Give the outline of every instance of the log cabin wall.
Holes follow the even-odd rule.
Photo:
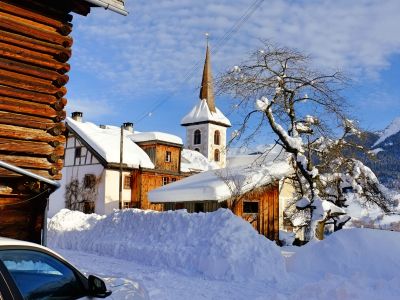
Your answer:
[[[67,73],[71,67],[67,62],[71,55],[72,39],[69,35],[72,29],[72,17],[70,13],[73,8],[64,1],[53,1],[47,6],[48,1],[12,0],[0,0],[0,160],[8,162],[50,179],[60,180],[65,138],[63,134],[65,127],[62,121],[65,117],[66,93],[65,85],[69,79]]]
[[[67,74],[71,67],[67,62],[71,56],[72,39],[69,35],[72,30],[72,11],[84,15],[89,14],[90,8],[88,2],[75,0],[0,0],[0,160],[53,180],[61,180],[65,138],[63,134],[65,127],[62,122],[66,114],[64,108],[67,102],[65,95],[67,91],[65,86],[69,78]],[[30,179],[0,168],[0,235],[40,243],[44,222],[44,214],[49,192],[47,187]]]
[[[137,143],[149,156],[155,166],[155,169],[160,170],[164,170],[172,172],[180,172],[180,161],[182,146],[180,145],[169,144],[165,143],[154,142],[146,143]],[[169,152],[169,159],[167,159],[167,152]]]
[[[169,172],[160,172],[153,170],[147,169],[145,170],[142,169],[138,170],[134,170],[132,173],[132,184],[131,182],[132,198],[131,196],[133,207],[144,209],[150,209],[158,211],[164,211],[164,204],[153,204],[149,202],[148,196],[148,192],[154,189],[162,186],[169,183],[177,181],[187,176],[187,175],[177,173]]]

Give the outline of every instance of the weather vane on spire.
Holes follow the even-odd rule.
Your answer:
[[[207,45],[208,47],[209,37],[209,33],[207,32],[205,33]]]

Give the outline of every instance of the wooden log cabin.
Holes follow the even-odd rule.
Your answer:
[[[65,86],[69,78],[67,74],[70,69],[69,61],[73,42],[71,35],[73,13],[86,16],[93,6],[102,6],[126,15],[122,0],[84,0],[0,0],[0,161],[6,163],[0,169],[0,235],[41,243],[43,239],[45,215],[48,196],[54,190],[55,184],[48,184],[61,179],[61,170],[63,166],[64,146],[65,141],[64,130],[65,106],[67,102],[65,97],[67,90]]]
[[[211,212],[221,208],[228,208],[248,222],[261,234],[272,240],[279,241],[279,230],[282,229],[283,213],[281,208],[283,204],[280,196],[283,191],[282,186],[283,180],[292,170],[285,160],[278,161],[263,158],[259,164],[254,163],[237,165],[229,164],[227,168],[208,171],[185,178],[178,182],[172,183],[149,192],[148,196],[151,203],[164,205],[164,210],[186,209],[189,213],[198,212]]]

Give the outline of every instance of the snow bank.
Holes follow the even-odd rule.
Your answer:
[[[327,237],[324,241],[312,242],[301,248],[288,260],[288,271],[296,273],[301,276],[310,277],[316,277],[316,279],[338,276],[348,278],[356,277],[361,278],[378,278],[389,281],[398,278],[400,267],[400,233],[388,231],[368,229],[350,229],[339,231]]]
[[[59,248],[81,251],[128,260],[132,260],[151,266],[164,267],[189,275],[201,274],[207,278],[225,280],[249,280],[256,279],[274,282],[285,277],[284,263],[278,247],[272,242],[257,233],[249,223],[234,215],[231,211],[222,209],[212,213],[190,214],[183,210],[179,211],[158,212],[137,210],[133,209],[117,211],[107,216],[89,215],[64,209],[54,216],[48,223],[48,231],[49,246]]]

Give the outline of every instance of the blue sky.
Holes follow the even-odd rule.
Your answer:
[[[218,42],[224,35],[240,18],[253,1],[243,0],[168,0],[158,1],[126,0],[126,6],[130,14],[126,17],[97,7],[86,17],[74,16],[72,69],[68,86],[68,113],[77,110],[84,112],[84,119],[99,124],[119,125],[124,122],[134,122],[136,131],[164,131],[184,137],[184,129],[180,125],[180,120],[197,102],[205,51],[205,32],[210,32],[210,44],[215,53],[211,55],[214,77],[247,59],[250,53],[262,47],[261,41],[267,39],[284,46],[294,47],[311,56],[318,68],[329,70],[340,69],[353,79],[344,95],[353,108],[351,114],[359,120],[362,127],[371,130],[383,129],[396,117],[400,116],[400,36],[398,32],[400,25],[400,1],[396,0],[310,0],[306,1],[282,0],[266,0],[256,11],[223,46],[218,47]],[[219,108],[231,118],[233,124],[240,118],[231,111],[232,102],[226,97],[219,97],[216,101]],[[184,80],[188,73],[192,74],[189,80]],[[162,103],[157,109],[152,109]]]

